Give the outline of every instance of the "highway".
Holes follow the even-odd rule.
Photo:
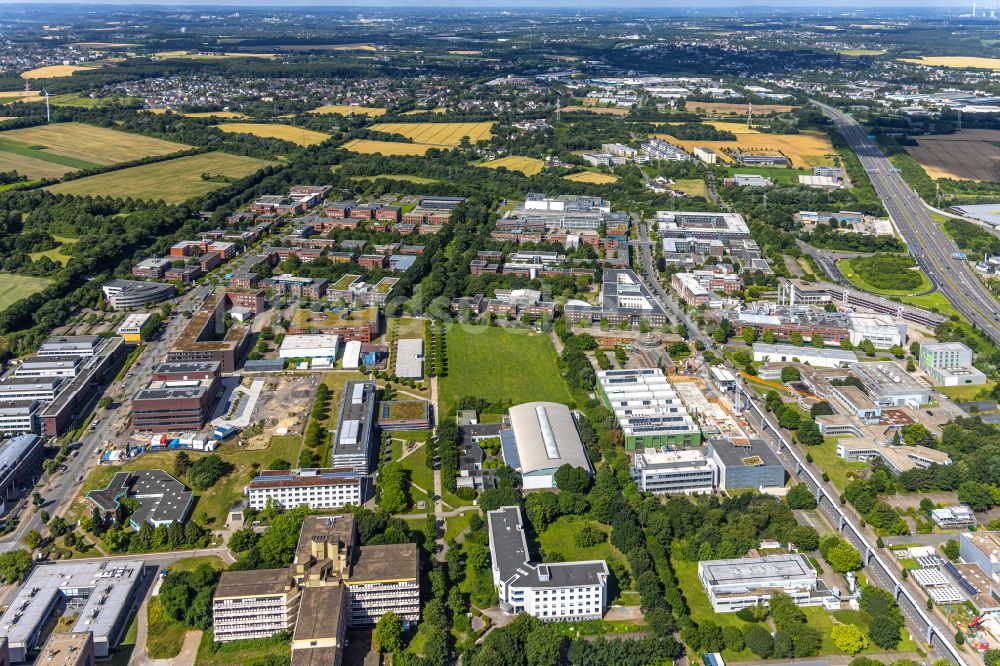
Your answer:
[[[951,257],[958,249],[930,217],[924,203],[894,168],[874,140],[870,139],[860,124],[849,116],[832,107],[816,102],[812,102],[835,122],[844,135],[850,147],[858,156],[885,208],[921,268],[950,303],[966,318],[995,342],[1000,343],[1000,304],[980,281],[969,262]]]

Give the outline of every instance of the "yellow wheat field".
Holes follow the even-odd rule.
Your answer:
[[[907,58],[901,60],[908,63],[932,66],[955,68],[974,68],[983,69],[1000,70],[1000,58],[975,57],[961,56],[935,56],[931,57]]]
[[[504,167],[512,171],[517,171],[526,176],[532,176],[541,172],[545,163],[541,160],[524,156],[508,156],[502,158],[486,162],[479,165],[488,168],[494,168]]]
[[[835,151],[828,137],[824,134],[803,132],[795,135],[769,134],[762,133],[748,134],[737,134],[737,140],[711,141],[678,139],[668,134],[654,135],[691,152],[695,146],[711,148],[717,153],[720,161],[731,162],[731,158],[725,153],[723,149],[738,149],[745,152],[769,154],[782,154],[788,157],[794,167],[809,167],[825,165],[832,166],[836,164]]]
[[[584,105],[586,106],[569,106],[561,107],[560,111],[571,112],[588,112],[598,114],[620,116],[626,116],[630,112],[630,108],[616,107],[601,107]]]
[[[418,143],[436,147],[451,147],[458,146],[462,138],[467,136],[469,140],[473,144],[480,140],[492,137],[491,131],[494,123],[490,122],[472,122],[468,123],[383,123],[372,125],[371,130],[402,135]]]
[[[354,139],[342,145],[341,149],[364,154],[379,154],[385,156],[424,156],[429,149],[436,146],[413,143],[392,142],[360,139]]]
[[[970,129],[955,134],[922,136],[916,137],[918,146],[905,146],[907,152],[918,161],[932,179],[947,178],[980,181],[1000,181],[1000,130]]]
[[[617,182],[618,178],[614,175],[585,171],[562,177],[565,179],[574,182],[578,182],[602,185]]]
[[[21,73],[21,78],[28,79],[44,79],[70,76],[77,71],[92,69],[92,67],[88,67],[72,65],[52,65],[29,70]]]
[[[222,123],[215,126],[226,133],[235,133],[250,134],[258,137],[279,139],[287,141],[303,146],[311,146],[321,143],[329,138],[327,134],[289,125],[261,123]]]
[[[237,112],[227,111],[212,111],[210,112],[195,112],[181,114],[185,117],[192,118],[211,118],[234,119],[246,119],[250,117]],[[165,112],[165,110],[159,109],[154,110],[154,112]]]
[[[100,165],[109,165],[132,161],[152,156],[162,156],[186,150],[191,146],[140,135],[74,122],[65,122],[4,131],[0,135],[0,139],[18,142],[54,155],[62,156]]]
[[[417,115],[426,113],[441,114],[447,113],[448,109],[445,107],[438,107],[431,109],[417,109],[405,112],[400,115],[406,116],[413,115]]]
[[[687,102],[684,107],[687,110],[718,115],[738,115],[746,116],[748,107],[747,104],[739,103],[709,102]],[[754,104],[752,108],[755,115],[766,115],[789,112],[796,107],[780,104]]]
[[[279,50],[293,52],[324,51],[377,51],[376,47],[369,43],[347,43],[345,44],[325,44],[303,45],[281,45],[277,47]]]
[[[341,105],[324,105],[310,111],[311,114],[328,115],[336,114],[346,116],[353,112],[353,114],[371,117],[378,117],[386,114],[386,109],[382,108],[373,107]]]

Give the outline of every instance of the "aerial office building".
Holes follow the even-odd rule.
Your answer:
[[[663,446],[695,446],[701,444],[701,431],[686,410],[675,391],[659,368],[603,370],[597,373],[598,390],[604,404],[615,414],[623,431],[626,449],[657,448]]]
[[[349,381],[345,386],[339,410],[336,430],[334,436],[331,466],[339,468],[353,468],[360,474],[366,475],[376,467],[374,457],[378,454],[377,425],[375,420],[376,386],[373,381]]]
[[[267,506],[268,500],[273,500],[280,508],[294,508],[301,505],[305,505],[312,509],[325,509],[338,508],[349,505],[362,506],[362,477],[353,468],[324,468],[322,469],[306,469],[261,471],[249,484],[246,489],[249,505],[252,509],[261,510]]]
[[[702,561],[698,562],[698,576],[716,613],[733,612],[760,604],[766,605],[775,593],[785,593],[799,606],[818,606],[836,598],[822,580],[818,579],[815,569],[804,554],[784,554],[750,558]]]
[[[718,484],[718,468],[714,460],[709,459],[699,450],[658,451],[653,448],[634,455],[630,471],[631,477],[642,491],[660,494],[685,494],[712,493]]]
[[[16,503],[24,493],[31,489],[41,475],[41,465],[44,458],[44,448],[42,438],[34,434],[23,434],[0,443],[0,514],[6,514],[10,503]]]

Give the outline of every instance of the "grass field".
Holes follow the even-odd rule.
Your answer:
[[[864,290],[875,293],[900,296],[927,291],[933,286],[929,279],[919,270],[906,268],[908,258],[895,257],[891,256],[871,257],[852,259],[843,259],[838,262],[838,267],[848,280]],[[898,288],[891,285],[906,284]],[[883,265],[886,270],[880,270]]]
[[[864,462],[848,462],[836,455],[836,444],[838,437],[826,437],[823,444],[814,446],[805,447],[807,451],[821,470],[827,473],[834,486],[839,490],[843,491],[848,482],[848,477],[850,473],[863,471],[868,469],[868,464]]]
[[[618,178],[614,175],[588,171],[584,171],[562,177],[569,181],[601,185],[617,182]]]
[[[347,105],[325,105],[312,110],[308,113],[321,115],[334,114],[348,116],[352,111],[353,114],[371,117],[378,117],[386,114],[386,109],[382,108],[359,106],[353,106],[353,108]]]
[[[49,102],[53,106],[73,107],[82,108],[97,108],[108,105],[116,101],[126,99],[119,97],[91,97],[77,93],[66,93],[68,94],[50,96]]]
[[[556,366],[556,353],[550,338],[521,329],[452,325],[447,332],[448,376],[439,379],[441,414],[451,414],[460,398],[467,395],[485,398],[493,402],[509,401],[514,404],[532,401],[548,401],[572,404],[572,400]]]
[[[235,641],[217,645],[213,642],[211,631],[206,631],[203,635],[198,647],[197,657],[194,662],[195,666],[242,666],[246,664],[260,662],[264,660],[273,659],[273,663],[289,663],[291,650],[290,643],[286,641],[252,641]]]
[[[342,149],[363,154],[379,154],[385,156],[422,156],[434,146],[416,143],[407,143],[360,139],[354,139],[340,146]]]
[[[209,112],[195,112],[181,114],[185,117],[190,118],[209,118],[232,119],[238,119],[240,120],[249,118],[250,117],[237,112],[227,111],[211,111]]]
[[[605,115],[610,115],[622,117],[628,115],[631,109],[616,107],[602,107],[583,105],[585,106],[569,106],[561,107],[560,111],[573,112],[586,112]]]
[[[46,278],[20,275],[8,273],[0,273],[0,311],[4,310],[12,304],[44,289],[52,281]]]
[[[932,179],[949,178],[962,180],[987,181],[1000,181],[1000,130],[980,129],[967,129],[960,133],[945,135],[932,135],[916,137],[918,145],[905,147],[908,154],[918,161]]]
[[[202,565],[206,564],[210,565],[213,569],[221,571],[225,569],[227,565],[222,559],[215,555],[209,555],[205,556],[194,556],[181,559],[170,564],[167,569],[171,572],[192,571]]]
[[[301,146],[311,146],[321,143],[329,138],[327,134],[289,125],[262,123],[221,123],[215,127],[225,132],[249,134],[259,137],[279,139],[291,142]]]
[[[22,72],[20,76],[25,79],[45,79],[71,76],[75,72],[94,68],[90,67],[71,65],[53,65],[51,66],[46,66]]]
[[[996,70],[1000,69],[1000,58],[957,56],[927,56],[916,58],[902,58],[901,61],[914,64],[953,68],[971,68]]]
[[[706,197],[706,187],[703,179],[678,179],[670,188],[692,196]]]
[[[695,101],[685,103],[685,109],[690,111],[701,112],[716,115],[727,115],[746,116],[748,108],[746,104],[738,103],[712,102],[701,102]],[[753,111],[754,115],[768,115],[788,112],[796,108],[790,105],[776,104],[753,104]]]
[[[681,147],[690,152],[696,146],[711,148],[717,153],[720,161],[727,162],[734,161],[725,153],[725,149],[738,149],[749,153],[782,154],[788,157],[795,167],[810,167],[824,165],[836,165],[835,151],[827,135],[814,132],[804,132],[794,135],[751,133],[738,134],[736,140],[710,141],[678,139],[668,134],[659,134],[655,135]]]
[[[253,158],[217,152],[210,152],[96,175],[54,185],[47,189],[55,193],[89,196],[103,195],[151,200],[161,200],[171,204],[178,204],[224,186],[228,181],[241,179],[273,163]],[[201,178],[202,173],[209,173],[213,178],[207,181]]]
[[[167,155],[189,149],[187,145],[81,123],[67,122],[5,131],[0,134],[3,150],[9,149],[10,142],[46,155],[40,159],[52,159],[59,158],[78,161],[87,165],[112,165],[153,156]]]
[[[937,387],[939,391],[947,396],[952,400],[958,402],[969,401],[974,400],[976,395],[981,391],[991,391],[997,382],[991,379],[987,379],[986,383],[982,385],[967,386]]]
[[[71,257],[63,252],[63,246],[70,245],[77,243],[78,239],[59,236],[54,235],[53,238],[60,244],[58,247],[48,250],[29,253],[29,257],[34,261],[43,256],[47,257],[58,263],[65,265]]]
[[[157,596],[149,598],[147,606],[147,612],[148,632],[146,646],[149,657],[156,659],[173,659],[181,652],[186,631],[185,625],[166,615]]]
[[[408,182],[419,184],[432,184],[441,182],[435,179],[424,177],[405,174],[379,174],[375,176],[362,176],[352,177],[352,180],[365,181],[373,182],[379,179],[384,179]]]
[[[843,49],[836,52],[841,55],[854,57],[863,56],[876,56],[883,55],[887,52],[885,50],[871,49]]]
[[[734,134],[759,134],[759,131],[747,126],[745,122],[733,121],[706,121],[702,124],[708,125],[720,131],[728,131]]]
[[[469,140],[473,144],[482,139],[489,139],[492,135],[491,131],[494,123],[490,122],[472,122],[468,123],[380,123],[371,126],[371,130],[402,135],[417,143],[438,147],[453,147],[458,146],[462,138],[467,136]]]
[[[479,165],[488,168],[497,168],[504,167],[512,171],[517,171],[526,176],[532,176],[541,172],[544,166],[544,162],[538,159],[522,156],[509,156],[485,162]]]
[[[297,460],[301,441],[300,436],[272,436],[268,448],[248,450],[236,444],[228,444],[214,452],[234,467],[233,471],[222,478],[205,493],[196,493],[196,502],[191,515],[197,515],[202,511],[206,512],[212,525],[221,527],[233,502],[243,494],[243,486],[251,479],[253,462],[264,468],[274,459]],[[145,454],[123,465],[103,465],[96,467],[84,481],[77,497],[70,509],[70,514],[77,518],[83,510],[85,494],[91,490],[105,487],[116,472],[155,469],[172,470],[176,451],[163,451]],[[206,454],[190,451],[192,461]]]
[[[68,173],[84,167],[74,167],[59,163],[47,158],[39,158],[31,155],[41,151],[31,151],[28,146],[21,146],[12,142],[6,143],[0,140],[0,171],[15,171],[19,174],[27,177],[32,180],[51,179],[57,179]]]

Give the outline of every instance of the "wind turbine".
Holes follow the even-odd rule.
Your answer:
[[[45,97],[46,109],[46,122],[49,123],[51,122],[50,109],[49,98],[49,94],[45,88],[42,88],[42,93]]]

